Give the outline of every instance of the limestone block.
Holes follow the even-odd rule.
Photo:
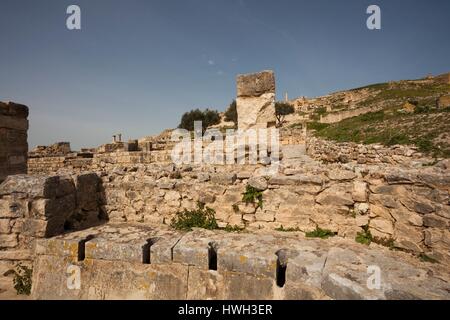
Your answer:
[[[331,187],[330,187],[318,195],[316,199],[316,202],[322,205],[346,206],[352,206],[354,203],[354,201],[351,194],[335,188]]]
[[[367,187],[367,183],[360,181],[355,181],[353,184],[352,196],[354,201],[359,202],[366,202],[368,198]]]
[[[17,234],[0,234],[0,248],[13,248],[17,246],[18,244],[18,238]]]
[[[74,177],[75,184],[77,197],[77,204],[78,208],[87,211],[91,211],[98,210],[98,200],[97,193],[99,181],[99,177],[94,173],[87,173],[85,174],[81,174]]]
[[[0,198],[0,218],[19,218],[26,217],[28,213],[28,203],[27,199],[22,199],[16,196],[9,196]]]
[[[234,173],[216,173],[218,174],[213,174],[211,177],[211,182],[216,184],[227,185],[231,185],[236,181],[237,177],[238,176]]]
[[[261,191],[265,191],[268,187],[268,183],[265,177],[253,177],[249,179],[248,184],[257,190]]]
[[[39,176],[17,175],[9,176],[0,186],[0,195],[6,195],[14,193],[22,193],[26,195],[31,198],[53,198],[57,196],[59,185],[60,176]]]
[[[275,77],[273,71],[262,71],[262,72],[251,74],[242,75],[238,75],[237,80],[237,97],[256,97],[260,96],[265,93],[275,93]]]
[[[0,234],[9,234],[11,231],[11,224],[10,219],[0,219]]]
[[[436,215],[430,214],[428,214],[423,217],[423,225],[427,227],[431,227],[444,229],[448,229],[449,227],[449,219],[446,219]]]

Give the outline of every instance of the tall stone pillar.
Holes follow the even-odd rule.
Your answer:
[[[27,173],[27,161],[28,145],[27,141],[28,119],[29,110],[26,106],[10,102],[0,102],[0,183],[9,175],[20,174]]]
[[[276,125],[275,106],[275,77],[273,71],[264,71],[252,74],[238,75],[237,80],[237,98],[238,128],[243,130],[250,129],[254,129],[271,127]]]

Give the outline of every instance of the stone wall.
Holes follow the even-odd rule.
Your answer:
[[[264,71],[259,73],[243,75],[239,75],[237,78],[237,98],[238,128],[244,130],[254,128],[266,128],[270,126],[275,126],[276,122],[275,111],[275,77],[273,71]]]
[[[364,114],[378,111],[382,109],[382,107],[363,107],[357,109],[341,111],[337,112],[332,112],[322,116],[320,116],[320,123],[330,124],[339,122],[346,119],[358,116]]]
[[[0,263],[11,263],[15,261],[24,261],[33,259],[35,240],[39,238],[45,238],[61,234],[69,230],[77,230],[100,223],[104,216],[101,214],[99,201],[102,197],[100,193],[100,180],[95,173],[69,176],[35,176],[19,175],[9,176],[0,186]]]
[[[373,236],[382,241],[392,241],[396,247],[417,253],[426,252],[441,261],[449,261],[450,243],[449,221],[450,217],[449,196],[450,175],[448,169],[437,168],[400,170],[396,167],[342,166],[305,165],[285,166],[281,174],[267,178],[258,175],[258,169],[223,167],[207,170],[187,166],[179,169],[172,166],[140,166],[133,168],[119,168],[102,176],[105,199],[104,210],[112,222],[127,222],[168,224],[182,209],[195,209],[199,201],[216,211],[216,217],[221,227],[232,226],[244,227],[248,230],[273,230],[280,227],[297,229],[304,232],[313,231],[317,227],[333,231],[340,237],[353,239],[367,225]],[[262,207],[242,201],[247,184],[262,190],[263,200]]]
[[[179,167],[160,164],[139,164],[78,175],[42,176],[11,175],[0,187],[0,264],[34,259],[33,297],[41,299],[72,298],[91,299],[133,298],[144,299],[245,299],[344,299],[363,298],[390,299],[410,297],[444,298],[447,293],[445,281],[430,275],[406,282],[401,279],[411,273],[428,274],[420,260],[409,254],[423,254],[440,262],[437,267],[447,268],[450,263],[450,164],[445,161],[433,167],[418,169],[400,169],[396,166],[338,165],[321,165],[313,161],[290,159],[283,162],[278,175],[261,177],[262,166]],[[241,234],[199,230],[186,234],[172,230],[168,226],[173,218],[184,209],[195,209],[199,201],[214,210],[220,227],[237,226],[244,228]],[[367,265],[380,265],[389,279],[381,291],[367,292],[364,286]],[[83,287],[79,290],[67,290],[67,269],[69,265],[81,266]],[[319,228],[332,231],[337,235],[325,241],[303,239],[305,233]],[[243,194],[249,185],[262,192],[262,203],[244,203]],[[376,245],[369,248],[356,243],[355,236],[367,227]],[[48,237],[101,224],[108,220],[109,224],[79,232],[73,232],[44,241]]]
[[[70,142],[59,142],[48,146],[38,146],[28,153],[30,158],[37,157],[55,157],[59,156],[60,157],[65,156],[71,152]]]
[[[447,95],[440,97],[437,102],[438,109],[439,108],[446,108],[450,107],[450,95]]]
[[[28,145],[27,140],[28,122],[27,118],[29,112],[28,107],[10,102],[6,103],[0,102],[0,183],[9,175],[18,174],[27,172],[27,159]]]
[[[102,153],[94,154],[92,158],[86,158],[73,156],[59,157],[28,158],[28,174],[54,174],[62,172],[70,172],[77,173],[93,171],[114,169],[117,166],[133,166],[139,164],[164,163],[169,163],[171,159],[169,151],[159,151],[143,152],[140,151],[136,152],[122,152]]]
[[[356,162],[360,164],[396,164],[408,166],[414,166],[415,163],[420,164],[432,164],[434,160],[419,152],[416,147],[400,145],[391,147],[387,147],[379,144],[364,145],[350,142],[340,143],[329,141],[314,137],[307,137],[307,154],[317,160],[326,163],[334,163],[339,162],[341,163]]]

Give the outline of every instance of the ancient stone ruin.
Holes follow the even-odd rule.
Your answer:
[[[240,75],[237,78],[237,101],[238,123],[239,129],[245,130],[250,129],[265,128],[275,126],[276,122],[275,111],[275,77],[273,71],[265,71],[254,74]]]
[[[12,102],[0,102],[0,183],[9,175],[18,174],[27,172],[27,159],[28,145],[27,141],[28,121],[28,108],[23,105],[16,104]]]
[[[280,128],[281,159],[278,171],[270,175],[265,174],[269,163],[245,164],[174,164],[169,154],[175,145],[168,130],[159,135],[125,143],[119,138],[96,149],[74,152],[64,142],[30,152],[29,174],[9,175],[0,186],[0,276],[0,289],[12,284],[7,272],[19,262],[33,267],[33,283],[31,297],[35,299],[366,299],[450,299],[450,293],[450,162],[442,158],[437,162],[410,146],[389,147],[325,141],[311,136],[301,128]],[[275,83],[272,71],[238,77],[238,111],[240,128],[266,128],[274,122]],[[210,230],[195,228],[189,231],[177,230],[172,223],[186,211],[198,210],[201,205],[213,214],[216,225]],[[380,286],[372,289],[367,286],[369,267],[378,266],[382,275]],[[80,285],[68,286],[68,275],[72,273],[80,275]]]

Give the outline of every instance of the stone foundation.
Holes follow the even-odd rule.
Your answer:
[[[36,249],[37,257],[34,265],[32,297],[36,299],[133,299],[246,300],[294,299],[298,300],[323,299],[449,299],[449,284],[441,278],[446,273],[440,268],[422,264],[402,253],[395,253],[382,248],[369,248],[337,239],[328,241],[312,240],[278,234],[265,235],[257,234],[232,234],[202,230],[184,233],[157,228],[122,225],[108,225],[46,240],[39,240]],[[367,287],[370,266],[378,266],[381,277],[380,285],[377,289]]]

